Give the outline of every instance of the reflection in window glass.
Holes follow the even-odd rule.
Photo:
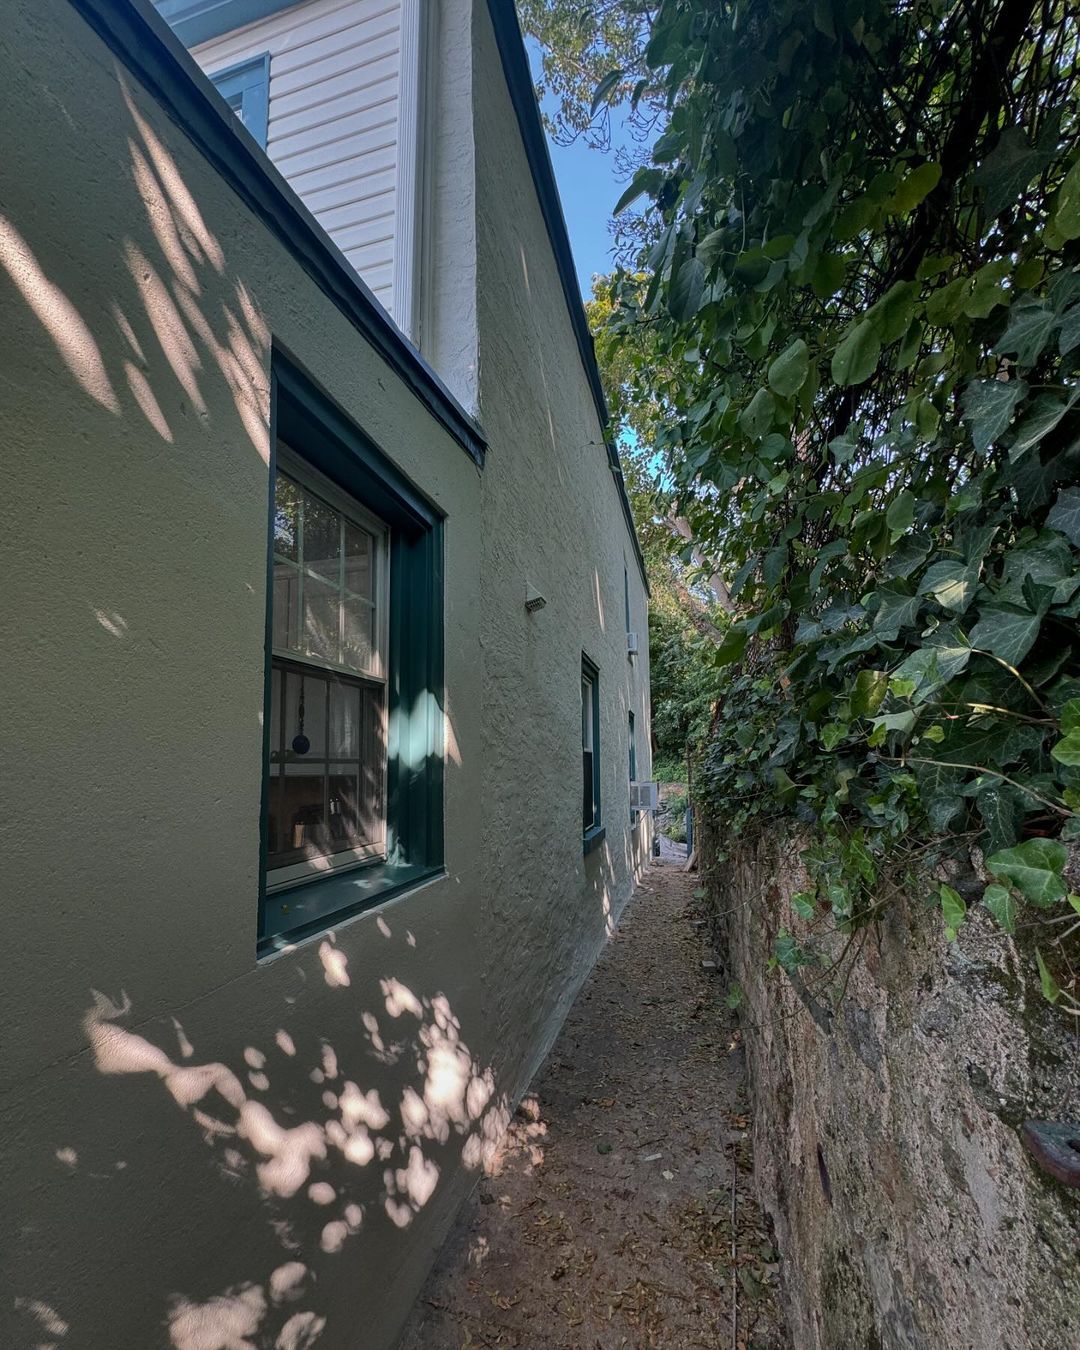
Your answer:
[[[269,883],[287,882],[385,853],[386,707],[384,635],[387,529],[328,488],[326,493],[279,470],[275,482],[270,776],[267,833]]]

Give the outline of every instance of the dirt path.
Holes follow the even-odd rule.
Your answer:
[[[769,1229],[752,1198],[742,1055],[734,1019],[725,1002],[726,985],[700,965],[710,956],[703,931],[696,927],[695,880],[670,863],[653,866],[576,1003],[551,1054],[520,1107],[495,1170],[472,1193],[414,1309],[398,1350],[445,1350],[493,1346],[538,1350],[585,1350],[779,1347],[785,1344],[776,1307],[777,1266]],[[737,1257],[732,1263],[732,1162],[736,1159],[734,1235]],[[733,1286],[739,1319],[733,1338]]]

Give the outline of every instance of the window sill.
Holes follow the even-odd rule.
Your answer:
[[[264,901],[264,920],[266,931],[259,939],[257,953],[260,958],[274,954],[315,933],[323,932],[410,889],[443,873],[443,868],[419,864],[396,864],[382,861],[270,893]]]
[[[594,851],[604,840],[606,836],[606,828],[602,826],[593,829],[586,833],[583,838],[583,854],[586,856]]]

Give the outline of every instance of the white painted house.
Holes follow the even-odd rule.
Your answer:
[[[4,693],[0,982],[0,1346],[14,1350],[389,1350],[462,1198],[472,1186],[608,936],[651,851],[647,587],[511,0],[9,0],[0,37],[0,391],[8,513],[0,541],[8,615],[0,662]]]
[[[434,8],[423,0],[305,0],[234,8],[182,0],[159,0],[158,6],[278,168],[403,331],[416,341],[420,328],[416,282],[422,241],[423,154],[422,113],[428,102],[424,81],[425,29]],[[222,24],[250,20],[221,32]]]

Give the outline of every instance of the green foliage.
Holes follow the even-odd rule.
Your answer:
[[[564,145],[584,134],[593,145],[607,149],[610,133],[604,113],[609,103],[629,101],[644,108],[638,123],[643,130],[648,125],[651,108],[651,83],[643,58],[648,34],[647,12],[621,0],[518,0],[517,9],[523,32],[541,44],[541,69],[537,92],[541,100],[552,94],[556,101],[554,112],[544,115],[550,135]]]
[[[665,754],[654,754],[652,766],[653,777],[659,784],[674,783],[680,784],[686,782],[686,761],[678,759]]]
[[[977,845],[996,878],[984,900],[1005,928],[1015,927],[1016,906],[1057,907],[1066,897],[1059,832],[1074,837],[1080,800],[1080,488],[1080,185],[1077,22],[1068,5],[959,0],[660,0],[644,57],[650,88],[664,90],[670,114],[652,159],[627,190],[649,204],[637,269],[613,279],[602,343],[619,354],[624,415],[643,419],[701,555],[723,576],[740,611],[714,648],[721,714],[704,755],[699,790],[731,832],[783,815],[812,835],[807,857],[818,898],[844,932],[874,920],[885,868],[905,875]],[[947,926],[954,934],[966,912],[955,890],[938,892]],[[777,962],[790,966],[801,946],[778,943]]]

